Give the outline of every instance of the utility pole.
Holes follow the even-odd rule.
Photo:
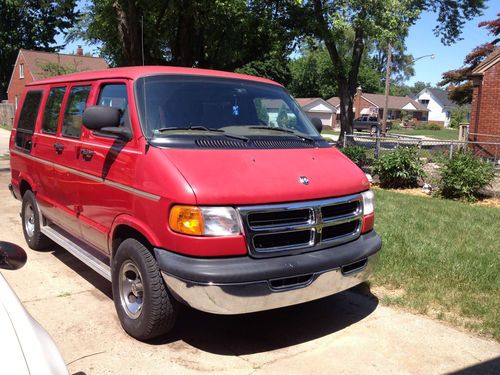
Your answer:
[[[391,65],[392,63],[392,47],[390,43],[389,42],[387,49],[387,59],[386,70],[385,93],[385,97],[383,113],[382,126],[382,134],[384,134],[385,136],[387,124],[388,106],[390,86]]]

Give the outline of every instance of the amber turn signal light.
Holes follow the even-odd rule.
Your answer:
[[[172,230],[181,233],[191,235],[203,235],[203,230],[204,226],[202,213],[199,207],[191,206],[186,206],[178,205],[171,208],[169,218],[169,224]]]

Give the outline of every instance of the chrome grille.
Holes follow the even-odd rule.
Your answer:
[[[356,194],[339,198],[293,203],[271,205],[245,206],[237,208],[241,215],[250,254],[255,257],[266,257],[280,255],[281,252],[291,254],[311,251],[344,243],[358,238],[361,232],[362,214],[362,198],[360,194]]]

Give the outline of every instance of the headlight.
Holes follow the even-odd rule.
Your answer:
[[[208,207],[186,206],[177,205],[171,208],[169,219],[169,224],[172,230],[183,234],[203,236],[227,236],[236,235],[241,233],[241,227],[239,217],[235,209],[231,207]]]
[[[361,194],[363,199],[363,215],[367,215],[373,213],[374,211],[375,198],[372,190],[367,190],[369,191],[366,191]]]

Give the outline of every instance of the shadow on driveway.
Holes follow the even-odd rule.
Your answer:
[[[274,350],[302,343],[322,337],[341,330],[364,319],[374,311],[378,304],[378,299],[370,291],[368,285],[364,283],[347,291],[309,303],[256,313],[236,315],[218,315],[206,313],[186,307],[181,308],[176,326],[172,332],[166,336],[150,341],[150,345],[167,345],[173,348],[184,343],[203,351],[221,355],[246,355]],[[51,254],[93,285],[105,296],[112,300],[111,283],[66,251],[58,247]]]

